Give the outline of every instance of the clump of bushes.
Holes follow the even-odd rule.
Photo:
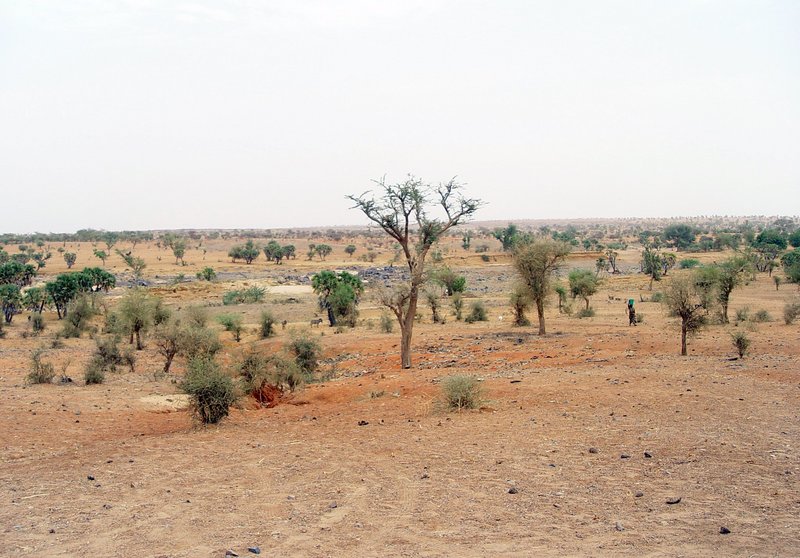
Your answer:
[[[488,313],[485,307],[481,301],[476,301],[470,306],[470,311],[465,320],[469,324],[480,321],[488,321]]]
[[[295,362],[303,373],[310,377],[316,372],[319,367],[319,359],[322,353],[322,349],[319,343],[306,333],[293,334],[287,348],[294,357]]]
[[[749,307],[744,307],[736,310],[735,317],[737,322],[744,322],[748,320],[750,311]]]
[[[465,375],[455,375],[445,378],[441,383],[442,391],[444,402],[446,407],[451,410],[474,409],[479,407],[482,401],[482,388],[475,376]]]
[[[243,329],[243,317],[239,314],[222,314],[216,317],[218,321],[225,329],[225,330],[231,332],[235,341],[240,342]]]
[[[265,289],[257,286],[253,286],[245,289],[232,290],[223,294],[223,305],[246,304],[258,303],[263,302],[266,293]]]
[[[32,331],[34,335],[37,335],[46,329],[44,318],[41,312],[33,312],[31,315],[31,320],[30,322]]]
[[[451,297],[451,301],[453,308],[453,313],[457,321],[461,321],[463,316],[462,317],[463,307],[463,298],[461,293],[456,293]]]
[[[384,333],[392,333],[394,326],[394,321],[389,314],[384,312],[380,317],[380,330]]]
[[[222,372],[218,364],[212,358],[194,358],[189,361],[186,375],[180,386],[183,392],[189,395],[192,412],[203,424],[216,424],[228,415],[230,407],[235,404],[237,397],[235,386],[232,378]]]
[[[784,319],[786,325],[791,325],[798,316],[800,316],[800,302],[794,302],[785,304],[783,313]]]
[[[758,311],[752,316],[751,321],[758,323],[772,322],[772,318],[766,310],[763,309]]]
[[[91,360],[88,365],[84,373],[84,381],[86,385],[101,384],[105,381],[105,372],[101,365],[96,360]]]
[[[269,338],[275,334],[274,328],[276,321],[272,313],[267,310],[263,310],[260,315],[260,334],[262,339]]]
[[[132,373],[135,371],[135,365],[136,359],[134,351],[130,348],[120,352],[119,345],[119,337],[116,335],[112,335],[101,338],[99,336],[96,340],[96,349],[84,372],[84,380],[87,385],[104,383],[105,377],[105,371],[116,372],[118,366],[127,365]]]
[[[34,384],[42,384],[51,383],[51,382],[55,376],[55,372],[53,364],[48,362],[44,362],[42,358],[45,352],[43,348],[38,348],[31,353],[31,368],[29,373],[26,378],[29,383]]]
[[[664,298],[664,296],[663,292],[657,291],[651,294],[650,301],[655,303],[659,303],[663,302]]]
[[[578,318],[583,318],[594,317],[595,315],[595,311],[593,308],[589,307],[590,308],[581,308],[576,314]],[[637,322],[638,320],[638,313],[637,315]]]
[[[744,358],[748,351],[751,344],[750,340],[744,332],[738,331],[731,334],[733,344],[740,358]]]
[[[66,338],[76,338],[80,337],[82,333],[88,329],[89,323],[95,312],[90,303],[87,296],[80,296],[69,305],[69,310],[63,322],[63,336]]]
[[[200,280],[209,281],[213,281],[217,275],[214,269],[210,267],[206,267],[196,273],[196,277]]]
[[[684,258],[679,261],[679,269],[690,269],[696,267],[700,264],[700,260],[693,258]]]
[[[243,390],[254,397],[259,403],[265,406],[270,406],[280,394],[287,390],[293,391],[302,385],[307,379],[297,363],[293,360],[280,355],[265,356],[255,351],[245,354],[237,369],[242,382]]]

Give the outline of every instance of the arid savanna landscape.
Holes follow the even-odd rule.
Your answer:
[[[676,265],[650,287],[637,232],[663,229],[664,223],[520,223],[519,230],[578,239],[552,282],[566,285],[570,270],[587,269],[600,281],[588,301],[593,315],[577,317],[584,300],[568,295],[560,312],[556,293],[547,298],[547,333],[539,336],[535,310],[527,310],[534,325],[516,326],[509,296],[518,280],[513,252],[503,251],[498,224],[470,224],[441,239],[429,264],[430,286],[444,267],[464,278],[464,316],[476,301],[484,305],[485,320],[457,320],[445,289],[435,290],[443,318],[434,324],[428,303],[420,303],[414,329],[412,369],[400,368],[400,330],[377,300],[384,284],[402,282],[404,262],[384,233],[371,229],[157,232],[135,243],[119,234],[104,265],[93,255],[109,233],[88,232],[98,240],[44,240],[40,249],[53,255],[27,288],[48,283],[68,271],[62,253],[76,253],[75,270],[98,265],[117,278],[115,288],[87,294],[96,310],[72,337],[51,307],[45,306],[42,331],[35,332],[24,308],[4,327],[0,347],[3,555],[220,556],[260,552],[276,556],[463,556],[514,555],[791,556],[800,542],[798,474],[800,329],[783,321],[784,308],[800,299],[796,285],[772,280],[785,272],[749,272],[730,295],[730,324],[713,319],[688,339],[688,356],[680,356],[680,322],[659,299],[672,278],[696,271]],[[179,351],[166,374],[158,340],[164,326],[146,325],[141,351],[109,323],[130,291],[145,290],[175,320],[187,320],[191,308],[207,311],[207,326],[222,345],[215,358],[240,391],[229,415],[216,424],[202,425],[182,388],[188,361]],[[243,390],[237,366],[247,354],[282,355],[296,336],[306,336],[320,347],[318,367],[293,389],[277,382],[274,397],[264,403]],[[323,269],[361,276],[365,286],[354,325],[331,327],[311,284]],[[86,385],[84,376],[102,340],[114,337],[135,362],[107,369],[102,383]],[[261,255],[250,264],[227,255],[248,239],[263,247],[271,240],[296,246],[296,257],[276,263]],[[474,408],[452,409],[444,398],[444,383],[455,374],[474,378],[481,392]],[[658,252],[712,267],[742,250],[680,251],[665,245]],[[38,348],[55,373],[46,383],[31,383],[32,355]],[[225,292],[263,288],[260,302],[223,305]],[[233,313],[243,317],[239,342],[215,317]],[[262,339],[259,320],[263,309],[274,315],[274,333]],[[122,256],[130,251],[147,264],[136,279]],[[730,334],[743,332],[752,344],[740,359]],[[609,249],[616,253],[616,274],[598,261]],[[639,322],[629,326],[626,300],[634,299]],[[325,243],[332,247],[324,261],[307,247]],[[167,243],[186,240],[182,264]],[[210,282],[195,276],[208,266],[217,274]],[[582,239],[592,237],[601,249],[584,250]],[[19,252],[15,238],[4,249]]]

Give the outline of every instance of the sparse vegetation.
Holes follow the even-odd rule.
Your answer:
[[[54,364],[41,360],[45,353],[44,348],[38,348],[31,353],[30,371],[26,378],[29,384],[42,384],[51,383],[55,375]]]
[[[488,320],[488,313],[484,305],[481,301],[476,301],[471,304],[469,313],[465,319],[465,323],[483,322]]]
[[[731,334],[732,342],[734,347],[737,351],[739,358],[744,358],[750,348],[751,342],[745,332],[740,331],[736,331]]]
[[[380,328],[381,332],[386,333],[392,333],[393,331],[394,322],[390,316],[387,313],[383,312],[380,317]]]
[[[235,387],[231,377],[223,373],[216,361],[210,358],[203,358],[197,357],[189,361],[186,375],[180,386],[183,392],[189,395],[193,414],[204,424],[216,424],[229,415],[229,408],[237,402],[237,396]]]
[[[231,332],[235,341],[240,342],[244,327],[243,326],[243,316],[240,314],[222,314],[217,316],[217,321],[224,327],[226,331]]]
[[[800,302],[790,302],[784,305],[783,313],[784,319],[786,325],[791,325],[798,316],[800,316]]]
[[[307,333],[303,332],[293,334],[287,348],[302,372],[309,377],[315,373],[319,366],[319,359],[322,353],[322,349],[319,343]]]
[[[264,288],[256,286],[252,286],[247,288],[228,291],[223,295],[223,305],[248,304],[254,304],[263,302],[266,292]]]
[[[544,307],[545,302],[551,291],[551,277],[560,268],[571,249],[570,244],[549,239],[539,239],[519,244],[515,250],[513,258],[514,265],[520,277],[536,307],[539,321],[539,335],[546,335]]]
[[[260,334],[261,338],[264,339],[268,338],[274,335],[275,333],[274,327],[276,323],[276,321],[273,315],[270,311],[266,310],[262,310],[259,318]]]
[[[482,401],[482,388],[478,380],[475,376],[463,375],[454,375],[443,379],[441,385],[444,402],[447,408],[452,410],[475,409],[481,405]]]
[[[196,277],[200,280],[208,281],[210,282],[216,279],[217,275],[214,269],[210,267],[204,267],[202,270],[197,272]]]
[[[590,307],[588,308],[583,308],[578,311],[576,315],[579,319],[584,318],[589,318],[595,316],[595,310]],[[637,323],[639,323],[638,314],[637,315]]]
[[[761,309],[754,313],[752,317],[751,316],[751,321],[757,323],[764,323],[773,321],[771,316],[767,310]]]

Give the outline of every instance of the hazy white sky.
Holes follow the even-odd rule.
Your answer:
[[[81,228],[130,229],[200,227],[279,227],[367,223],[344,195],[366,191],[382,174],[397,182],[410,172],[434,183],[459,175],[470,195],[489,202],[477,219],[800,213],[800,2],[793,0],[546,1],[412,0],[151,0],[0,0],[0,232],[71,231]]]

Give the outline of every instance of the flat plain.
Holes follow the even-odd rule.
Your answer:
[[[29,337],[24,314],[14,319],[0,345],[0,554],[11,556],[224,556],[229,549],[244,557],[252,546],[271,556],[793,556],[800,547],[800,415],[800,329],[781,320],[783,304],[798,297],[796,285],[775,286],[764,273],[732,293],[731,309],[766,310],[773,320],[709,326],[689,341],[689,356],[679,357],[679,326],[652,297],[647,278],[638,272],[638,250],[620,252],[621,275],[604,274],[600,291],[591,298],[595,317],[580,319],[547,306],[548,335],[537,336],[535,327],[513,327],[508,299],[515,278],[509,256],[495,249],[485,259],[462,250],[452,238],[442,248],[444,263],[467,277],[467,303],[478,298],[489,308],[489,321],[467,324],[447,315],[446,324],[433,324],[426,306],[414,332],[413,369],[399,369],[399,332],[383,333],[377,325],[381,311],[367,286],[358,327],[341,329],[308,325],[320,313],[307,277],[321,269],[397,269],[387,244],[372,263],[357,259],[367,249],[360,238],[331,242],[334,252],[324,261],[305,259],[307,240],[296,240],[298,257],[278,265],[259,259],[249,266],[225,257],[232,241],[219,239],[189,250],[183,267],[153,242],[140,243],[134,251],[145,259],[149,289],[176,313],[190,304],[207,305],[213,312],[242,312],[248,329],[238,344],[222,329],[222,364],[231,365],[247,347],[276,353],[294,331],[307,329],[324,347],[322,367],[329,379],[286,394],[275,408],[262,408],[246,397],[223,423],[203,427],[194,422],[177,385],[186,367],[178,358],[169,375],[159,374],[163,363],[150,340],[138,353],[135,371],[114,372],[102,385],[83,386],[82,373],[96,343],[87,336],[49,346],[60,324],[49,312],[44,334]],[[441,380],[456,373],[478,376],[485,399],[478,410],[450,412],[441,406]],[[75,380],[67,385],[30,385],[25,382],[32,350],[45,345],[45,358]],[[221,307],[223,292],[255,284],[268,290],[264,304]],[[261,341],[254,331],[262,307],[288,323],[271,338]],[[91,243],[67,243],[78,256],[77,268],[98,265]],[[739,360],[729,335],[738,328],[753,340],[751,353]],[[190,278],[206,265],[220,275],[216,282],[174,281],[178,273]],[[594,253],[572,254],[566,267],[594,267]],[[633,297],[643,322],[629,327],[624,301]],[[37,282],[67,270],[56,254]],[[124,262],[114,254],[106,268],[124,278]],[[111,308],[127,287],[121,284],[102,299]],[[359,242],[355,257],[347,257],[342,246]],[[708,261],[720,254],[690,255]]]

